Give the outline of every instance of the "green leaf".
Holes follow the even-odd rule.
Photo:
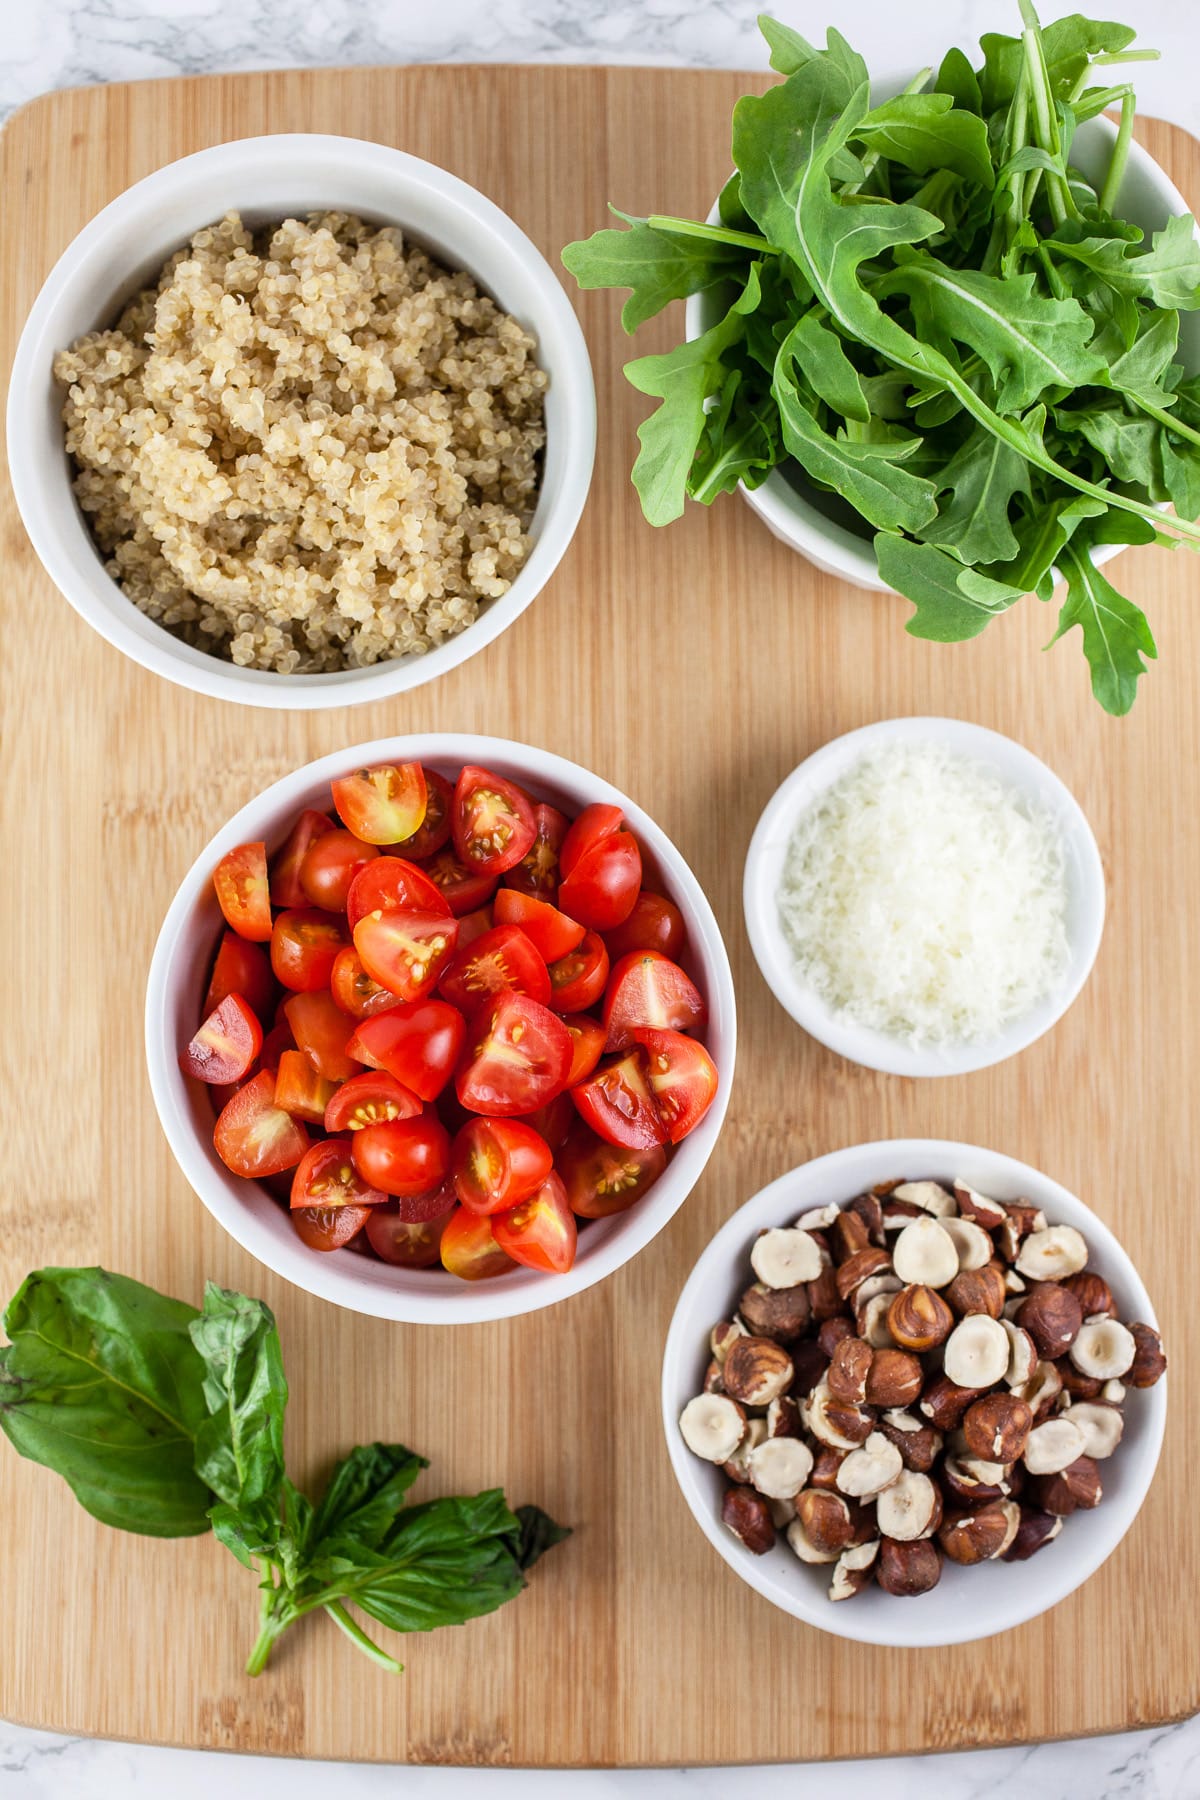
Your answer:
[[[1165,489],[1178,515],[1186,519],[1193,520],[1200,516],[1200,450],[1194,445],[1187,441],[1177,449],[1171,440],[1169,429],[1163,429],[1160,438],[1160,450]]]
[[[964,53],[959,48],[951,48],[945,55],[937,73],[934,85],[936,91],[950,96],[957,108],[977,114],[982,113],[982,96],[978,79]]]
[[[163,1538],[206,1532],[212,1495],[193,1467],[193,1438],[206,1415],[201,1368],[187,1332],[196,1310],[125,1277],[97,1268],[47,1268],[28,1276],[6,1311],[4,1322],[11,1344],[0,1353],[0,1427],[20,1453],[63,1476],[87,1511],[107,1525]]]
[[[1177,312],[1165,311],[1151,315],[1130,347],[1117,356],[1106,359],[1104,385],[1160,407],[1172,406],[1174,395],[1168,391],[1173,370],[1177,378],[1178,369],[1174,362],[1178,341],[1179,320]]]
[[[879,532],[874,540],[880,576],[892,589],[912,601],[916,610],[905,626],[910,635],[939,642],[965,641],[979,635],[989,623],[1022,596],[1023,590],[993,580],[967,567],[934,545],[914,544],[899,536]]]
[[[561,260],[583,289],[626,288],[631,291],[621,313],[622,326],[629,334],[673,300],[707,290],[744,272],[748,250],[705,237],[687,236],[655,229],[645,221],[611,209],[627,223],[627,229],[605,229],[565,247]]]
[[[245,1568],[255,1568],[255,1559],[279,1559],[281,1554],[281,1524],[277,1507],[264,1498],[250,1506],[233,1506],[221,1500],[210,1509],[209,1518],[214,1535]]]
[[[1093,55],[1114,54],[1129,45],[1137,34],[1133,28],[1117,23],[1093,20],[1077,13],[1049,23],[1041,32],[1044,59],[1051,89],[1060,100],[1066,98]],[[984,111],[990,113],[1012,101],[1023,60],[1023,49],[1021,39],[990,33],[979,39],[986,58],[982,81]]]
[[[210,1415],[197,1429],[195,1452],[196,1471],[226,1505],[240,1509],[277,1494],[283,1471],[283,1424],[288,1394],[275,1318],[265,1303],[211,1284],[206,1285],[202,1314],[189,1325],[191,1340],[204,1365],[204,1396]]]
[[[1082,536],[1062,550],[1062,567],[1067,583],[1067,595],[1061,609],[1052,644],[1077,625],[1082,631],[1084,652],[1090,668],[1093,695],[1107,712],[1118,717],[1128,713],[1135,699],[1138,679],[1147,671],[1146,657],[1154,659],[1158,653],[1147,620],[1139,608],[1114,589],[1102,572],[1095,567]]]
[[[529,1504],[516,1509],[516,1517],[519,1522],[520,1530],[514,1554],[518,1565],[523,1571],[527,1571],[549,1550],[572,1535],[571,1528],[558,1525],[540,1508]]]
[[[310,1535],[314,1544],[331,1535],[349,1537],[374,1550],[383,1541],[404,1504],[404,1497],[429,1462],[402,1446],[377,1442],[357,1447],[337,1463],[311,1521]]]
[[[814,62],[823,63],[844,82],[847,95],[869,78],[866,63],[835,28],[828,28],[825,51],[819,51],[792,28],[766,14],[760,14],[758,18],[759,27],[770,48],[770,62],[772,67],[787,77]]]
[[[943,546],[964,564],[987,564],[1016,556],[1020,547],[1009,519],[1009,509],[1016,495],[1030,493],[1028,463],[1007,445],[978,425],[945,465],[936,481],[938,492],[950,494],[933,521],[921,530],[922,541]]]
[[[1155,500],[1165,497],[1156,473],[1160,427],[1155,420],[1126,411],[1120,404],[1063,409],[1057,417],[1061,431],[1077,433],[1100,452],[1108,468],[1117,479],[1146,489]]]
[[[799,319],[787,339],[791,354],[814,392],[836,412],[848,418],[866,422],[871,415],[858,371],[848,357],[839,336],[820,320],[815,310],[810,310]]]
[[[973,112],[956,109],[948,93],[901,94],[872,109],[856,127],[854,135],[872,151],[921,175],[936,169],[948,169],[979,186],[991,189],[995,176],[985,122]]]
[[[1044,497],[1030,506],[1013,527],[1019,545],[1016,555],[1008,562],[992,565],[988,572],[991,577],[1028,593],[1041,592],[1043,582],[1049,579],[1060,551],[1085,519],[1098,517],[1105,511],[1104,503],[1091,497],[1067,493],[1047,502]]]
[[[711,504],[721,493],[733,491],[741,481],[751,488],[759,486],[779,460],[782,452],[778,410],[769,391],[755,393],[737,369],[732,369],[716,406],[707,412],[699,447],[688,477],[688,493],[701,504]]]
[[[1085,233],[1084,229],[1069,221],[1045,241],[1049,252],[1078,262],[1118,292],[1169,310],[1194,310],[1200,307],[1200,246],[1195,237],[1195,221],[1189,213],[1172,217],[1164,228],[1154,233],[1151,250],[1136,251],[1125,239]]]

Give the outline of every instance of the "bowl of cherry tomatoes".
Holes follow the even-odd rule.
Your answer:
[[[735,995],[727,954],[708,900],[681,854],[651,818],[610,784],[552,753],[503,740],[444,734],[381,740],[314,761],[260,793],[218,832],[187,873],[162,925],[147,984],[146,1039],[151,1086],[161,1123],[183,1173],[216,1218],[251,1255],[307,1291],[369,1315],[433,1323],[474,1322],[536,1310],[592,1285],[629,1260],[664,1227],[698,1180],[721,1128],[734,1071]]]

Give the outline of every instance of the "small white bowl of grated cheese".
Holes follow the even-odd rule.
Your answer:
[[[1088,821],[1068,789],[1044,763],[1010,738],[965,721],[919,717],[883,721],[832,740],[807,759],[778,788],[758,821],[745,862],[744,905],[748,935],[761,972],[778,1000],[811,1036],[854,1063],[916,1078],[966,1073],[999,1062],[1028,1046],[1054,1025],[1078,995],[1095,961],[1103,929],[1106,890],[1099,853]]]

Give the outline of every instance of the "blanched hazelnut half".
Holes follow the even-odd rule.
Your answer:
[[[1001,1323],[984,1314],[972,1314],[960,1321],[945,1342],[943,1357],[943,1372],[950,1381],[963,1388],[985,1389],[1002,1381],[1007,1371],[1011,1353],[1008,1337]]]
[[[1027,1277],[1040,1280],[1058,1280],[1082,1271],[1088,1261],[1088,1247],[1082,1234],[1073,1227],[1064,1224],[1032,1230],[1022,1241],[1015,1262],[1020,1273]]]
[[[802,1406],[802,1419],[807,1428],[820,1442],[838,1450],[854,1451],[870,1432],[870,1415],[858,1415],[855,1407],[837,1401],[824,1380],[812,1392]],[[861,1419],[866,1423],[867,1428],[862,1436],[848,1434],[838,1426]],[[852,1433],[860,1429],[858,1422],[852,1422]]]
[[[746,1431],[746,1417],[742,1407],[726,1395],[702,1394],[689,1401],[681,1413],[679,1422],[681,1434],[689,1449],[698,1456],[714,1463],[724,1463],[734,1454]]]
[[[1001,1323],[1009,1342],[1010,1353],[1008,1366],[1003,1379],[1010,1388],[1019,1389],[1031,1379],[1037,1366],[1038,1358],[1036,1347],[1028,1333],[1014,1322],[1002,1318]]]
[[[723,1473],[734,1483],[747,1484],[750,1480],[748,1461],[749,1452],[765,1440],[768,1434],[765,1420],[760,1417],[747,1420],[744,1434],[734,1453],[721,1465]]]
[[[896,1292],[890,1289],[875,1295],[864,1303],[856,1307],[855,1322],[857,1334],[875,1350],[893,1346],[895,1342],[889,1324],[890,1308]]]
[[[850,1498],[865,1499],[878,1495],[901,1475],[903,1468],[902,1458],[896,1446],[880,1432],[872,1431],[862,1446],[849,1454],[839,1468],[836,1479],[838,1489]]]
[[[991,1261],[994,1253],[991,1237],[982,1227],[971,1220],[959,1217],[948,1217],[940,1221],[942,1228],[950,1237],[957,1251],[960,1273],[981,1269]]]
[[[1066,1468],[1084,1453],[1084,1434],[1073,1422],[1068,1414],[1047,1419],[1034,1428],[1029,1437],[1023,1459],[1027,1470],[1033,1475],[1054,1474]]]
[[[959,1271],[958,1251],[948,1233],[937,1219],[927,1217],[916,1220],[900,1232],[893,1249],[892,1260],[895,1273],[905,1284],[937,1289],[948,1285]]]
[[[922,1180],[914,1182],[904,1182],[893,1189],[889,1199],[919,1206],[923,1212],[936,1217],[950,1216],[956,1212],[956,1203],[953,1195],[939,1183],[931,1180]]]
[[[805,1486],[813,1466],[813,1455],[807,1444],[797,1437],[769,1437],[749,1451],[746,1460],[752,1485],[764,1496],[775,1499],[792,1498]]]
[[[832,1225],[841,1210],[836,1203],[830,1203],[824,1206],[808,1210],[797,1218],[793,1223],[793,1229],[808,1231],[822,1230]]]
[[[720,1321],[713,1326],[710,1336],[710,1348],[712,1357],[719,1365],[723,1365],[730,1346],[738,1338],[748,1335],[745,1327],[739,1319]]]
[[[773,1289],[785,1289],[816,1279],[820,1274],[824,1260],[820,1246],[808,1231],[793,1228],[772,1228],[761,1233],[752,1246],[750,1257],[751,1265],[758,1280]]]
[[[851,1547],[842,1553],[838,1560],[829,1591],[829,1598],[833,1601],[841,1601],[851,1598],[869,1584],[872,1568],[879,1554],[880,1540],[875,1538],[862,1544]]]
[[[1134,1362],[1137,1346],[1133,1335],[1127,1327],[1114,1318],[1103,1316],[1083,1323],[1069,1350],[1070,1361],[1082,1374],[1102,1380],[1121,1378],[1129,1372]]]
[[[1049,1412],[1062,1391],[1062,1377],[1054,1362],[1038,1361],[1029,1379],[1018,1388],[1013,1388],[1029,1406],[1037,1423]]]
[[[879,1529],[885,1538],[906,1542],[930,1536],[937,1528],[942,1516],[942,1501],[939,1489],[928,1475],[905,1470],[877,1496],[876,1516]]]

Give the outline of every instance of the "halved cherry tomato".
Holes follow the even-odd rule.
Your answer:
[[[561,1013],[582,1012],[594,1005],[603,994],[609,974],[609,959],[603,940],[594,932],[588,931],[577,949],[550,966],[548,971],[551,985],[551,1007]]]
[[[497,925],[513,925],[522,930],[546,963],[557,961],[579,945],[585,934],[585,928],[550,904],[536,897],[502,886],[495,897],[494,914]]]
[[[451,1175],[459,1201],[474,1213],[491,1214],[507,1210],[538,1191],[549,1176],[553,1165],[553,1154],[545,1140],[530,1126],[511,1119],[472,1118],[454,1140],[451,1156]]]
[[[646,1052],[640,1045],[601,1065],[587,1081],[570,1090],[574,1104],[587,1124],[608,1143],[624,1147],[641,1148],[667,1142],[668,1132],[650,1088]]]
[[[264,1037],[258,1061],[261,1068],[269,1071],[272,1075],[276,1074],[284,1052],[296,1048],[295,1040],[285,1015]]]
[[[460,1205],[455,1208],[443,1228],[440,1245],[441,1261],[448,1272],[466,1280],[482,1280],[502,1274],[513,1267],[512,1259],[500,1248],[495,1239],[490,1218],[472,1213]]]
[[[380,851],[375,845],[364,843],[347,830],[333,830],[317,836],[307,850],[300,866],[299,881],[306,904],[333,912],[345,912],[350,887],[358,873],[380,857]]]
[[[263,1033],[258,1019],[241,994],[232,993],[227,995],[203,1022],[187,1046],[180,1060],[184,1072],[206,1082],[224,1084],[241,1081],[258,1057],[263,1041]]]
[[[235,1174],[249,1178],[260,1178],[292,1168],[300,1161],[309,1145],[309,1138],[304,1126],[274,1104],[275,1076],[264,1070],[239,1089],[223,1109],[214,1126],[214,1146],[225,1165]]]
[[[564,838],[559,852],[560,882],[565,881],[585,855],[606,838],[621,829],[623,822],[622,809],[607,803],[593,803],[585,808],[572,823]]]
[[[458,918],[459,928],[457,948],[462,949],[493,928],[494,916],[492,906],[486,905]]]
[[[694,984],[678,965],[657,951],[641,951],[628,954],[613,967],[606,989],[603,1018],[606,1034],[606,1049],[610,1052],[625,1049],[633,1042],[638,1028],[684,1031],[701,1028],[708,1013],[704,1001]]]
[[[285,1004],[284,1010],[298,1049],[304,1053],[319,1073],[332,1081],[342,1081],[359,1072],[359,1064],[346,1051],[355,1028],[355,1021],[338,1008],[327,990],[296,993]]]
[[[327,1138],[311,1146],[295,1171],[289,1204],[293,1210],[308,1207],[367,1206],[385,1203],[386,1195],[361,1180],[352,1160],[350,1138]]]
[[[534,806],[535,836],[533,843],[519,862],[505,874],[504,885],[517,891],[552,902],[560,880],[559,852],[569,827],[569,820],[557,809],[544,803]]]
[[[361,918],[354,929],[354,945],[369,975],[402,1000],[413,1001],[423,997],[435,987],[454,950],[457,936],[457,923],[452,917],[428,912],[395,909],[387,911],[374,911]]]
[[[424,871],[437,888],[453,914],[459,917],[474,912],[490,901],[498,886],[499,878],[495,875],[474,872],[464,867],[451,846],[447,846],[423,864]]]
[[[717,1092],[718,1074],[712,1059],[701,1044],[675,1030],[636,1029],[633,1036],[646,1053],[649,1085],[660,1117],[672,1143],[678,1143],[696,1126],[706,1113]]]
[[[607,1143],[577,1118],[571,1134],[556,1156],[555,1165],[563,1181],[571,1211],[582,1218],[599,1219],[627,1210],[653,1185],[667,1165],[666,1151],[662,1146],[652,1145],[641,1148],[613,1146]]]
[[[629,831],[621,829],[606,835],[580,856],[564,879],[558,891],[558,907],[593,931],[608,931],[623,923],[633,909],[641,886],[642,862],[637,842]]]
[[[495,1215],[491,1221],[496,1244],[519,1264],[550,1273],[565,1273],[574,1263],[577,1244],[577,1226],[567,1202],[564,1184],[559,1176],[552,1172],[536,1193],[505,1212]]]
[[[349,888],[345,907],[350,930],[369,912],[401,909],[449,915],[450,908],[440,890],[424,871],[414,863],[398,856],[380,856],[361,871]]]
[[[421,1116],[423,1109],[421,1100],[385,1071],[370,1070],[349,1078],[332,1093],[323,1116],[324,1128],[331,1133],[353,1133],[370,1125],[392,1120]]]
[[[569,1092],[564,1090],[539,1109],[521,1116],[522,1122],[529,1125],[543,1137],[552,1150],[556,1152],[566,1140],[571,1130],[578,1122],[578,1116]]]
[[[339,1008],[354,1018],[364,1019],[393,1008],[400,1004],[396,996],[373,980],[367,973],[357,952],[351,944],[343,947],[336,956],[330,974],[330,991]]]
[[[366,1126],[354,1134],[351,1141],[355,1166],[365,1181],[384,1192],[401,1197],[417,1197],[440,1187],[449,1172],[450,1140],[444,1126],[433,1114],[423,1113],[418,1116],[394,1119]]]
[[[366,1223],[366,1236],[376,1254],[384,1261],[401,1267],[428,1268],[440,1262],[440,1243],[443,1227],[450,1214],[447,1207],[437,1217],[415,1222],[401,1217],[397,1200],[389,1200],[384,1205],[372,1208]],[[438,1190],[439,1199],[446,1200],[446,1189]]]
[[[217,1008],[225,997],[232,993],[239,993],[259,1019],[269,1017],[275,990],[268,954],[263,949],[228,930],[223,933],[214,963],[203,1007],[205,1017]]]
[[[425,1102],[436,1098],[448,1082],[459,1059],[466,1031],[465,1021],[457,1009],[441,999],[429,998],[395,1006],[386,1013],[360,1023],[348,1046],[348,1053],[373,1068],[384,1070]]]
[[[452,811],[452,833],[456,854],[466,867],[480,873],[498,876],[518,863],[534,842],[536,828],[532,804],[515,784],[483,768],[469,765],[461,770],[454,792]]]
[[[563,1089],[572,1059],[572,1041],[566,1027],[548,1008],[524,994],[506,992],[479,1009],[469,1026],[466,1047],[456,1075],[457,1098],[469,1110],[491,1116],[509,1117],[534,1111]]]
[[[453,786],[435,770],[422,766],[426,787],[426,811],[421,825],[401,846],[404,857],[415,860],[433,855],[450,839]]]
[[[216,897],[228,925],[240,936],[256,942],[267,942],[271,936],[271,913],[268,884],[265,843],[257,842],[237,847],[227,853],[218,864],[213,877]]]
[[[604,1048],[605,1032],[601,1023],[584,1013],[563,1016],[563,1022],[571,1036],[573,1051],[572,1063],[567,1080],[568,1086],[574,1086],[590,1074],[597,1065]]]
[[[298,1050],[286,1049],[280,1057],[276,1078],[275,1103],[285,1111],[312,1124],[324,1127],[327,1106],[337,1091],[337,1084],[320,1074],[304,1053]]]
[[[412,837],[424,821],[427,801],[424,773],[418,762],[375,766],[332,781],[333,804],[344,824],[359,840],[376,845],[392,845]]]
[[[272,904],[278,908],[304,907],[308,902],[299,881],[299,870],[306,852],[315,838],[334,829],[333,823],[326,814],[307,808],[297,819],[284,843],[269,862],[269,891]]]
[[[277,916],[271,936],[271,966],[278,981],[291,991],[304,992],[327,988],[336,957],[347,941],[342,922],[335,916],[315,908],[287,910]]]
[[[480,936],[464,949],[458,950],[446,967],[439,983],[439,993],[468,1016],[496,994],[508,990],[529,994],[544,1005],[550,1000],[550,982],[545,963],[523,931],[512,925],[499,925]]]
[[[308,1248],[323,1252],[336,1250],[346,1246],[369,1220],[376,1207],[367,1205],[348,1203],[334,1206],[323,1206],[297,1209],[290,1214],[292,1224],[297,1233]]]
[[[682,914],[675,904],[662,895],[643,889],[639,894],[631,912],[624,922],[604,934],[610,960],[614,963],[629,954],[639,950],[655,950],[677,961],[686,943],[686,928]]]

